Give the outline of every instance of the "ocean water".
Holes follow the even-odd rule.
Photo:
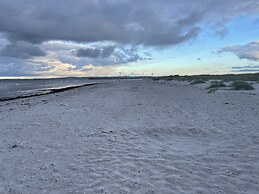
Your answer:
[[[61,88],[80,85],[81,85],[94,82],[86,78],[57,78],[55,79],[20,79],[4,80],[0,80],[0,99],[12,98],[14,97],[31,95],[45,92],[49,89]]]

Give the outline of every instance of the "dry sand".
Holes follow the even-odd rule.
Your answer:
[[[154,82],[150,80],[117,80],[93,86],[76,89],[57,94],[5,102],[0,102],[0,193],[22,193],[26,194],[47,193],[59,194],[74,193],[188,193],[217,193],[224,194],[240,193],[259,194],[259,95],[258,90],[250,92],[220,91],[209,94],[203,88],[178,82]]]

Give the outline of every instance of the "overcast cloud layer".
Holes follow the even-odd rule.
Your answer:
[[[238,15],[249,13],[258,13],[259,9],[259,2],[256,0],[197,0],[193,1],[187,0],[141,0],[72,0],[25,0],[14,1],[6,0],[0,0],[0,31],[7,33],[10,41],[25,40],[34,43],[38,43],[48,40],[69,40],[81,42],[112,41],[121,43],[134,44],[154,45],[155,46],[176,44],[195,37],[199,31],[201,22],[223,23]]]
[[[259,0],[253,0],[158,0],[60,0],[21,0],[17,1],[5,0],[0,0],[0,31],[3,35],[2,44],[0,41],[0,47],[5,43],[1,52],[2,56],[9,57],[10,61],[14,58],[24,59],[24,64],[27,59],[48,56],[49,51],[42,48],[42,43],[53,40],[68,41],[85,44],[94,43],[110,42],[110,45],[105,44],[102,49],[93,47],[79,48],[74,52],[74,62],[89,59],[86,63],[91,62],[91,64],[100,65],[105,64],[113,65],[126,63],[146,59],[133,50],[131,54],[127,47],[135,48],[139,46],[144,47],[160,47],[171,46],[179,44],[195,38],[202,30],[212,27],[220,36],[225,34],[224,24],[228,21],[240,16],[246,16],[251,17],[259,13]],[[118,44],[121,49],[121,55],[117,49],[113,46]],[[59,56],[59,50],[55,53]]]

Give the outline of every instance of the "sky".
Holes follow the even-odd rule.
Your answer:
[[[140,0],[22,0],[16,1],[0,0],[0,78],[55,77],[81,76],[154,75],[173,75],[214,74],[259,72],[259,0],[253,0]]]

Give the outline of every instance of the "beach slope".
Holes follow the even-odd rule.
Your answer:
[[[249,92],[235,91],[218,91],[210,94],[202,88],[175,81],[169,82],[155,82],[151,80],[111,80],[100,84],[48,95],[10,101],[0,102],[0,193],[61,193],[177,193],[219,193],[223,194],[242,193],[259,193],[259,95],[257,90]]]

